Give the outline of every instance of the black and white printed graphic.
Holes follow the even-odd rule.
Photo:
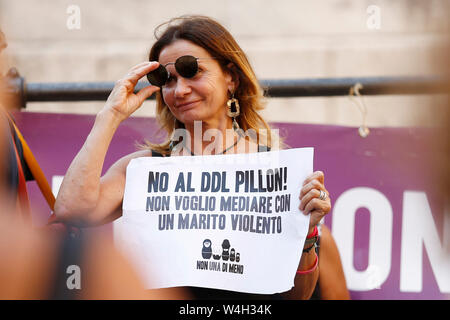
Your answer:
[[[202,246],[201,255],[204,260],[196,260],[196,269],[201,270],[219,271],[232,273],[237,274],[244,274],[244,265],[237,263],[240,262],[240,252],[236,253],[235,248],[231,248],[230,240],[226,239],[223,240],[221,246],[214,245],[210,239],[205,239]],[[221,249],[221,255],[219,253]],[[236,260],[236,256],[238,257]],[[204,261],[209,260],[211,261]]]
[[[211,240],[207,239],[206,238],[203,242],[202,253],[202,257],[205,259],[210,259],[212,255],[212,251]]]

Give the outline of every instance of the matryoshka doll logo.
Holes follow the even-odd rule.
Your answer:
[[[220,260],[234,262],[240,262],[240,253],[235,251],[237,250],[231,247],[230,241],[228,239],[224,239],[221,245],[222,246],[214,245],[213,246],[213,242],[209,239],[205,239],[202,244],[202,248],[201,253],[203,259],[209,259],[213,258],[215,260]]]
[[[203,241],[202,256],[205,259],[210,259],[212,255],[212,245],[211,240],[207,239],[206,239]]]

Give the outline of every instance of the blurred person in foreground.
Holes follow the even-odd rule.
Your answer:
[[[14,128],[13,122],[13,118],[10,112],[16,108],[16,102],[13,94],[12,96],[8,89],[7,77],[0,74],[0,84],[1,98],[0,103],[4,107],[0,108],[1,136],[4,144],[4,148],[1,154],[4,162],[2,167],[2,180],[8,187],[5,191],[10,199],[14,199],[16,208],[13,212],[26,221],[31,222],[26,184],[26,181],[34,180],[33,176],[30,171],[24,157],[22,144]],[[0,29],[0,60],[2,51],[7,47],[6,37]],[[12,212],[1,212],[0,215],[7,215],[12,214]]]
[[[142,157],[160,157],[164,156],[248,153],[276,150],[275,137],[268,124],[257,112],[263,108],[263,91],[245,54],[230,33],[219,23],[207,17],[191,16],[171,20],[149,52],[149,62],[143,62],[132,67],[124,77],[116,83],[102,110],[97,114],[95,123],[85,143],[69,167],[62,184],[56,201],[55,210],[58,219],[82,226],[99,225],[121,217],[127,166],[131,159]],[[104,159],[113,136],[119,125],[141,106],[145,100],[155,93],[157,103],[156,116],[170,138],[162,144],[148,144],[141,150],[126,156],[116,162],[105,174],[101,176]],[[311,215],[308,236],[316,234],[318,222],[330,211],[331,204],[328,192],[324,185],[324,173],[317,170],[305,180],[302,189],[298,191],[301,202],[299,210],[306,215]],[[317,256],[312,248],[314,244],[306,243],[305,247],[297,249],[303,251],[294,282],[294,288],[282,294],[282,298],[299,299],[309,299],[314,289],[318,277]],[[198,298],[240,298],[251,296],[230,291],[190,287],[190,291]],[[204,132],[210,129],[218,130],[226,139],[216,139],[214,148],[210,147],[211,142],[203,140]],[[191,139],[183,142],[172,140],[175,130],[180,128],[185,130]],[[134,94],[134,89],[138,81],[146,75],[152,85],[146,87]],[[256,135],[253,139],[239,132],[253,130]],[[201,122],[201,135],[195,135],[195,124]],[[280,298],[280,296],[272,296],[268,298]]]
[[[125,259],[118,253],[108,239],[101,235],[93,235],[75,238],[52,228],[34,228],[28,219],[24,219],[22,207],[17,203],[21,201],[17,196],[19,179],[17,166],[25,163],[22,155],[18,163],[12,144],[18,141],[17,136],[12,135],[11,127],[6,114],[9,110],[7,96],[4,90],[5,86],[0,86],[0,223],[0,299],[178,299],[185,298],[184,293],[179,290],[160,291],[156,294],[145,290],[135,272]],[[0,31],[0,52],[7,46],[4,34]]]

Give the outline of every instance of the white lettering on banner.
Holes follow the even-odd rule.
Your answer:
[[[382,285],[389,275],[391,266],[392,229],[393,217],[392,209],[389,201],[382,193],[374,189],[365,187],[357,187],[345,191],[337,200],[334,206],[332,224],[332,232],[340,252],[344,271],[346,276],[347,283],[349,290],[362,291],[366,291],[378,288]],[[359,271],[354,268],[353,260],[355,213],[361,207],[367,208],[370,213],[369,259],[368,268],[363,271]]]
[[[393,218],[391,205],[387,198],[379,191],[371,188],[357,187],[345,191],[336,201],[333,211],[332,232],[339,249],[347,282],[348,288],[355,291],[366,291],[379,288],[386,280],[390,272],[392,247],[392,228]],[[403,211],[401,243],[400,292],[421,292],[423,288],[422,282],[423,272],[423,248],[425,248],[438,286],[441,293],[450,293],[450,213],[444,214],[443,223],[444,223],[442,245],[425,192],[405,191],[403,197]],[[364,271],[355,270],[353,263],[354,255],[354,240],[355,214],[357,210],[363,207],[370,211],[369,260],[368,268]]]
[[[61,185],[64,177],[63,175],[56,175],[52,176],[52,192],[55,197],[57,196]]]
[[[440,239],[425,192],[405,191],[403,197],[402,247],[401,252],[400,285],[400,291],[407,292],[422,292],[423,260],[423,246],[426,249],[433,272],[440,291],[450,293],[450,214],[444,214],[443,245],[441,245]]]

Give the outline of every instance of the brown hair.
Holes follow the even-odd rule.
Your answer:
[[[266,122],[257,112],[263,108],[263,91],[245,54],[230,33],[218,22],[208,17],[202,16],[180,16],[158,26],[155,31],[155,36],[157,40],[152,47],[149,54],[149,61],[158,61],[161,50],[178,39],[187,40],[201,47],[217,60],[223,70],[227,70],[227,65],[231,62],[234,66],[233,70],[239,78],[239,84],[234,93],[240,104],[240,115],[236,120],[242,130],[255,129],[258,141],[264,141],[265,145],[272,147],[272,136],[270,128]],[[160,92],[156,92],[156,112],[158,121],[170,137],[176,128],[176,120],[165,103]],[[161,144],[154,144],[147,142],[145,147],[155,150],[161,153],[169,153],[170,139]],[[162,26],[167,26],[161,35],[157,34]]]

